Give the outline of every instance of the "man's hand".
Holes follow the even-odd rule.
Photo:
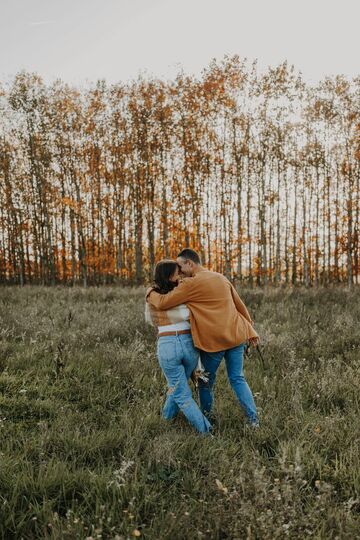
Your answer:
[[[193,383],[195,388],[197,389],[198,387],[198,381],[200,373],[201,373],[200,370],[196,369],[194,369],[191,375],[191,379]]]
[[[196,389],[198,388],[198,382],[200,378],[204,383],[206,383],[207,384],[209,380],[208,373],[203,370],[205,369],[199,369],[198,367],[193,370],[193,371],[191,375],[191,379]]]
[[[259,344],[260,340],[260,338],[258,337],[253,337],[249,338],[249,340],[250,346],[255,347]]]

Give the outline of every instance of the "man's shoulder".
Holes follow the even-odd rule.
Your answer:
[[[193,276],[189,277],[191,276],[185,276],[187,277],[182,277],[179,283],[179,285],[183,283],[187,284],[189,283],[193,283],[196,276],[192,277]]]
[[[203,272],[199,272],[195,277],[202,277],[206,279],[217,279],[223,281],[228,281],[226,277],[222,274],[218,272],[209,270],[207,270]]]
[[[203,279],[201,279],[204,288],[210,288],[224,291],[231,288],[231,283],[228,278],[221,273],[213,271],[209,271],[202,273],[204,274]],[[200,278],[199,281],[200,284]]]

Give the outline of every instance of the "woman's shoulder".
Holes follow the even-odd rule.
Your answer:
[[[148,297],[150,293],[154,290],[155,290],[153,286],[148,286],[146,290],[145,297],[145,301],[147,302]]]

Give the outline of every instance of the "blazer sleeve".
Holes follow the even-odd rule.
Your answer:
[[[240,298],[236,290],[233,285],[229,282],[231,287],[231,291],[233,300],[237,310],[240,313],[247,319],[250,324],[252,324],[252,321],[248,311],[245,305]]]
[[[188,278],[180,282],[178,286],[170,292],[166,294],[161,294],[149,289],[146,295],[146,300],[152,305],[156,308],[162,310],[166,310],[174,307],[181,304],[191,301],[195,296],[195,288],[193,278]]]

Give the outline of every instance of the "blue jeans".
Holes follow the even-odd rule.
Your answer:
[[[211,424],[201,411],[193,397],[188,382],[192,372],[196,367],[199,353],[193,344],[191,333],[168,336],[163,336],[158,338],[157,347],[157,352],[160,365],[167,380],[169,389],[163,411],[164,418],[171,419],[181,410],[187,419],[195,428],[199,432],[207,433],[211,428]]]
[[[225,357],[226,367],[229,381],[244,412],[250,423],[258,423],[256,407],[252,393],[245,379],[243,371],[243,356],[245,348],[245,343],[224,351],[212,352],[200,351],[201,359],[205,369],[209,374],[209,382],[205,383],[199,379],[199,390],[201,409],[206,415],[210,415],[213,403],[213,386],[215,382],[217,369],[220,365],[222,358]]]

